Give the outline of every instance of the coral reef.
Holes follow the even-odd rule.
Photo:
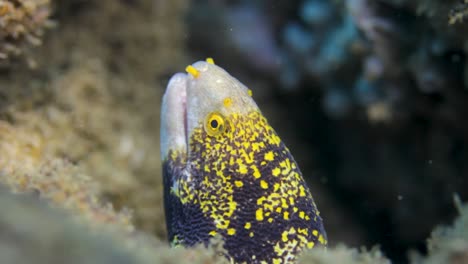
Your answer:
[[[66,203],[65,207],[87,211],[96,216],[127,225],[130,220],[141,229],[164,237],[165,231],[162,203],[159,149],[159,105],[165,78],[177,68],[181,68],[184,55],[182,51],[183,23],[181,18],[186,5],[184,1],[109,1],[94,2],[76,1],[63,1],[57,4],[55,16],[58,25],[48,36],[47,41],[41,46],[32,50],[39,66],[35,71],[12,65],[0,73],[0,113],[2,121],[2,129],[0,137],[5,139],[0,150],[3,180],[23,190],[36,187],[46,197],[60,200],[60,193],[50,193],[58,188],[71,189],[59,203]],[[108,207],[107,202],[112,202],[114,210]],[[70,176],[60,179],[65,173]],[[103,202],[94,203],[95,198]]]
[[[450,221],[456,213],[452,205],[452,192],[459,192],[462,200],[467,199],[468,128],[465,121],[468,80],[466,0],[435,1],[431,0],[357,0],[341,1],[296,0],[272,3],[268,1],[194,1],[186,16],[188,1],[114,1],[58,1],[0,0],[0,182],[6,186],[0,193],[0,208],[11,213],[0,215],[1,262],[31,263],[74,262],[45,254],[88,244],[75,263],[117,261],[121,263],[208,263],[225,262],[214,250],[170,248],[158,239],[165,240],[159,148],[159,118],[160,98],[169,76],[186,66],[188,54],[198,59],[210,56],[252,89],[256,100],[297,159],[310,184],[323,215],[332,246],[326,251],[305,251],[301,263],[372,263],[407,262],[406,254],[411,247],[420,252],[410,260],[414,263],[459,263],[466,260],[466,207],[460,210],[460,217],[452,228],[441,228],[434,232],[425,257],[425,240],[435,225]],[[339,246],[340,241],[351,247],[381,245],[381,250],[358,250]],[[33,68],[10,62],[21,53]],[[8,191],[33,192],[30,199]],[[8,234],[21,238],[16,245]],[[16,230],[29,230],[25,233],[10,233]],[[258,36],[256,42],[247,36]]]
[[[25,53],[27,53],[30,46],[39,46],[42,42],[42,36],[44,33],[45,29],[50,28],[53,24],[49,17],[50,17],[52,10],[50,0],[20,0],[16,1],[10,0],[2,0],[0,3],[0,63],[4,64],[7,59]],[[34,66],[34,61],[30,58],[29,59],[30,66]]]

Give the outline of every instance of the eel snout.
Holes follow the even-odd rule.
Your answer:
[[[183,153],[187,153],[187,83],[187,75],[183,73],[177,73],[171,77],[162,101],[161,116],[161,158],[166,159],[170,151],[179,151]]]

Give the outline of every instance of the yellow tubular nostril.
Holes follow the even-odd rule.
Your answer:
[[[191,65],[187,66],[185,70],[186,70],[187,73],[191,74],[194,78],[198,78],[200,73],[199,72],[198,70]]]
[[[213,59],[214,58],[209,57],[207,59],[206,57],[206,62],[210,64],[213,64],[214,66],[215,63]]]
[[[232,104],[232,99],[228,97],[224,99],[223,103],[225,107],[230,107]]]

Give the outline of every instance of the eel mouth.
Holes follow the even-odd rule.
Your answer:
[[[170,152],[173,151],[187,153],[188,149],[188,134],[187,101],[187,90],[188,78],[187,74],[181,73],[176,73],[169,81],[162,101],[161,116],[161,132],[160,137],[161,141],[161,156],[163,159],[167,158]]]
[[[190,137],[195,128],[201,124],[206,116],[211,112],[218,109],[219,102],[223,102],[224,98],[243,98],[247,96],[247,88],[241,85],[226,72],[215,65],[212,59],[210,57],[205,61],[199,61],[186,67],[186,73],[177,73],[171,77],[167,86],[163,99],[161,113],[161,157],[164,159],[168,157],[170,151],[175,151],[189,156],[189,149]],[[243,99],[240,106],[235,108],[237,111],[244,112],[255,107],[255,104],[249,96],[248,99]],[[234,109],[233,105],[230,110]]]

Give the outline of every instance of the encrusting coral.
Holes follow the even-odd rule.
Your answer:
[[[45,29],[50,27],[54,24],[49,18],[52,11],[50,0],[20,0],[16,1],[10,0],[0,0],[0,62],[1,62],[11,57],[27,52],[30,46],[39,46],[42,42],[42,36]],[[33,63],[32,59],[29,63]]]

